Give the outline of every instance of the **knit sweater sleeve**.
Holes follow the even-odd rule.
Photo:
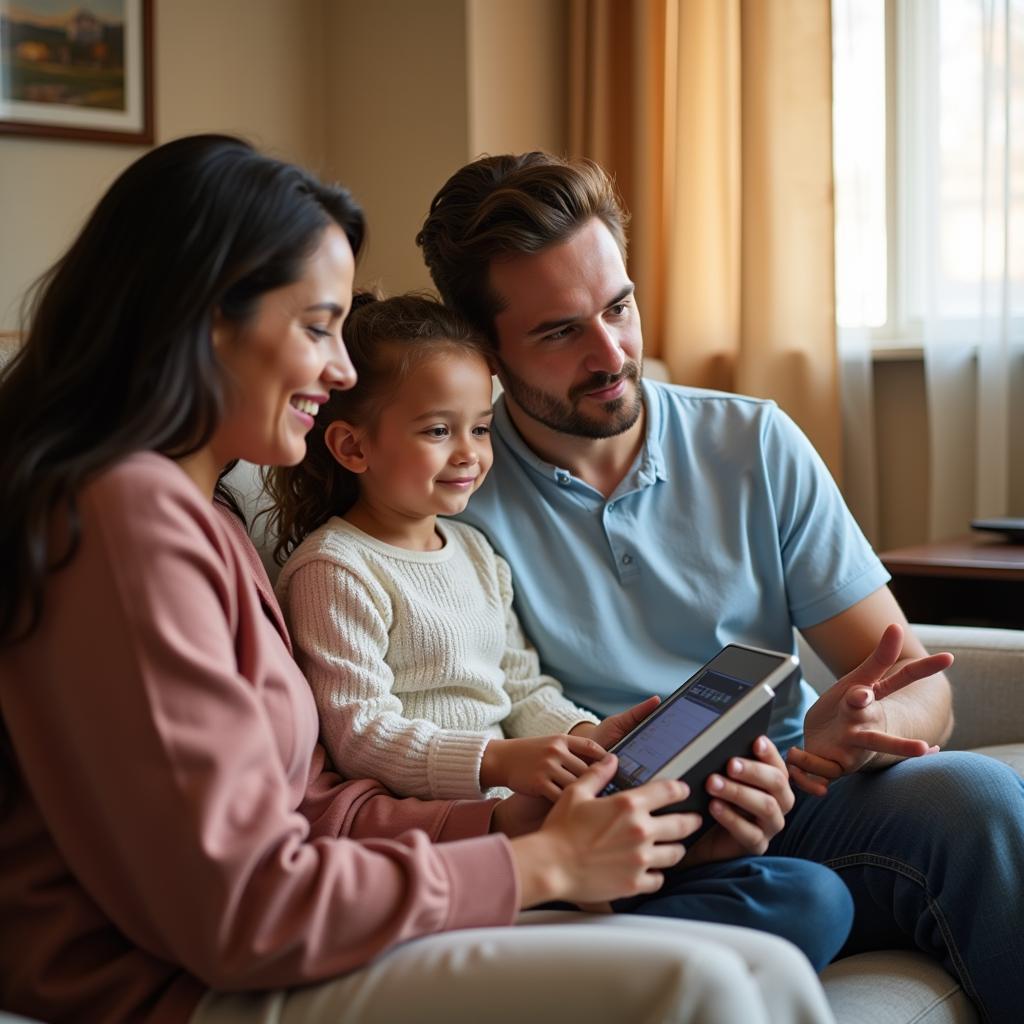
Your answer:
[[[500,595],[505,609],[506,631],[506,645],[502,660],[506,690],[512,703],[510,713],[503,724],[506,734],[511,737],[535,736],[566,732],[581,722],[598,722],[597,717],[575,705],[563,695],[561,686],[557,680],[541,671],[537,652],[525,635],[514,610],[511,574],[508,564],[500,556],[494,555]]]
[[[286,596],[289,625],[297,659],[313,690],[320,717],[323,742],[336,767],[345,777],[375,777],[396,794],[431,799],[480,798],[479,773],[488,736],[482,732],[442,728],[428,720],[406,718],[400,698],[393,691],[394,677],[386,657],[391,638],[390,610],[386,596],[356,573],[327,559],[314,559],[303,564],[291,574]]]

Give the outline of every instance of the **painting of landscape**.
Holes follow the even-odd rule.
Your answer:
[[[85,130],[140,130],[143,124],[122,124],[128,115],[141,122],[137,112],[143,90],[144,61],[143,44],[144,3],[139,0],[90,0],[85,4],[61,0],[0,0],[0,130],[9,130],[18,124],[33,123],[40,134],[50,124],[58,135],[61,127]]]

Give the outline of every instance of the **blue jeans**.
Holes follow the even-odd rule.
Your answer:
[[[763,856],[743,858],[667,873],[665,883],[657,893],[614,901],[613,906],[617,912],[703,921],[750,927],[786,938],[799,947],[818,971],[833,959],[847,939],[853,917],[853,904],[848,891],[837,874],[825,866],[796,858]]]
[[[852,894],[855,908],[854,926],[842,954],[897,947],[916,948],[936,957],[958,979],[986,1022],[1020,1021],[1024,992],[1024,781],[1008,766],[979,754],[948,752],[907,760],[880,772],[849,775],[832,784],[827,796],[820,799],[800,794],[783,830],[770,844],[768,855],[803,857],[835,869]]]

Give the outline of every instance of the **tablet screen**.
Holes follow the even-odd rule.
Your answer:
[[[725,647],[666,700],[636,729],[612,749],[620,759],[617,772],[605,792],[634,787],[649,780],[713,723],[743,698],[756,684],[768,678],[789,660],[789,656],[733,644]]]
[[[620,761],[614,782],[617,788],[631,788],[649,780],[656,772],[749,690],[751,683],[710,669],[697,676],[678,699],[671,702],[649,719],[647,724],[615,751]]]

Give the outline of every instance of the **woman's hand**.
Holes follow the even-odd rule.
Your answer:
[[[717,824],[696,842],[686,860],[686,866],[764,853],[771,839],[784,827],[786,814],[792,809],[795,800],[784,763],[775,745],[764,735],[754,742],[753,749],[756,760],[734,757],[728,761],[725,776],[715,773],[707,777],[706,788],[711,797],[709,812]]]
[[[523,908],[552,900],[594,903],[658,890],[663,881],[662,871],[680,862],[686,850],[681,841],[699,827],[701,817],[693,813],[653,815],[654,810],[684,800],[689,788],[679,781],[658,781],[606,797],[597,797],[616,772],[617,759],[610,754],[566,788],[538,832],[511,841],[520,881]]]
[[[883,633],[875,649],[862,664],[839,680],[821,696],[806,715],[804,724],[805,740],[803,748],[791,748],[786,756],[794,784],[814,795],[824,795],[829,781],[847,773],[884,766],[902,758],[921,756],[939,750],[925,741],[895,734],[888,720],[885,699],[910,684],[945,670],[954,661],[951,654],[941,653],[899,662],[903,644],[903,632],[899,624],[890,624]]]
[[[500,801],[495,806],[491,821],[491,831],[499,831],[512,838],[535,832],[542,826],[553,805],[545,798],[516,793]]]
[[[589,764],[604,757],[606,752],[597,742],[584,736],[559,734],[542,737],[490,740],[485,748],[480,771],[481,787],[507,786],[518,793],[544,797],[553,802],[559,798],[564,788],[585,772]]]

